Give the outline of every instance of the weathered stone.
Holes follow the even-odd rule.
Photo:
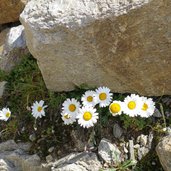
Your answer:
[[[156,108],[155,109],[153,116],[157,118],[161,118],[162,116],[161,112]]]
[[[29,136],[29,140],[33,142],[34,141],[36,140],[36,135],[34,133]]]
[[[167,127],[166,130],[166,135],[170,135],[171,137],[171,127]]]
[[[31,0],[27,4],[24,10],[20,16],[20,19],[25,28],[28,48],[34,57],[38,59],[38,63],[44,78],[47,88],[56,91],[66,91],[73,90],[75,86],[85,83],[91,86],[108,86],[113,92],[136,92],[145,95],[156,95],[171,94],[171,60],[170,56],[171,52],[171,19],[170,15],[171,7],[171,1],[167,0],[163,1],[159,0],[127,0],[123,1],[119,0],[91,0],[86,1],[80,0],[69,0],[57,1],[53,0],[49,1],[43,0],[39,1],[35,0]]]
[[[25,36],[24,32],[24,28],[21,24],[20,26],[14,27],[11,28],[8,33],[5,40],[3,45],[2,46],[2,53],[0,55],[0,68],[5,71],[9,71],[17,64],[18,64],[22,56],[23,56],[28,53],[28,50],[26,46]]]
[[[4,160],[5,159],[0,159],[0,170],[3,171],[14,171],[12,167],[10,167],[10,163]]]
[[[123,129],[116,123],[115,125],[114,123],[113,130],[113,134],[115,138],[120,138],[121,137],[123,133]]]
[[[50,153],[52,153],[54,151],[55,147],[54,148],[53,146],[49,148],[48,151]]]
[[[23,10],[25,5],[27,1],[28,0],[1,0],[0,3],[0,24],[8,23],[17,21],[19,20],[19,16],[22,11]]]
[[[134,148],[134,144],[133,140],[129,140],[129,154],[130,160],[135,161],[136,161],[135,156]]]
[[[115,144],[111,144],[108,140],[104,139],[102,139],[99,145],[98,149],[98,153],[101,158],[107,163],[111,164],[113,163],[117,164],[121,162],[121,153],[120,151]]]
[[[167,136],[163,138],[162,139],[157,146],[156,149],[157,154],[162,165],[165,171],[171,171],[171,136]]]
[[[153,132],[150,132],[148,138],[148,148],[151,149],[152,148],[153,136],[154,138]]]
[[[6,142],[0,144],[0,170],[5,171],[44,171],[50,171],[50,167],[47,165],[42,165],[40,158],[37,154],[31,155],[29,155],[25,150],[24,152],[25,148],[27,151],[29,147],[28,143],[26,144],[21,143],[17,144],[12,140],[10,140]]]
[[[52,155],[49,155],[47,156],[46,157],[47,164],[48,163],[53,161],[53,159]]]
[[[144,157],[149,151],[149,149],[143,146],[144,147],[140,147],[137,152],[138,156],[138,160],[141,160],[143,156]]]
[[[53,165],[51,169],[53,171],[88,171],[99,171],[100,168],[102,168],[102,166],[100,162],[99,162],[97,157],[95,153],[90,153],[84,152],[82,153],[74,153],[67,156],[53,163]]]
[[[141,134],[141,135],[137,137],[137,143],[140,143],[141,146],[146,146],[147,145],[148,137],[147,135]]]

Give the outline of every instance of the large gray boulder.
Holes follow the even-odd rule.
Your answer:
[[[75,86],[85,83],[91,86],[107,86],[115,92],[136,92],[143,95],[156,95],[171,94],[171,56],[171,19],[170,15],[171,7],[171,1],[167,0],[163,1],[159,0],[89,0],[53,0],[49,1],[45,0],[30,0],[27,4],[24,10],[20,16],[20,20],[25,28],[27,44],[30,51],[37,60],[45,81],[47,88],[56,91],[66,91],[73,90]]]

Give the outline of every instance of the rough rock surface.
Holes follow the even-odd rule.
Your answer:
[[[171,8],[171,0],[162,0],[98,0],[64,0],[60,1],[52,0],[48,1],[44,0],[39,1],[33,0],[27,3],[26,7],[20,16],[20,19],[25,28],[28,47],[30,51],[37,60],[46,84],[49,89],[57,91],[66,91],[73,90],[76,84],[78,86],[85,83],[91,86],[107,86],[115,92],[136,92],[143,95],[156,95],[171,94],[171,57],[171,18],[170,14]]]
[[[171,171],[171,136],[167,136],[163,138],[159,143],[156,148],[157,153],[161,163],[165,171]]]
[[[55,162],[54,161],[51,169],[53,171],[100,171],[98,170],[102,168],[102,166],[95,153],[88,152],[85,152],[81,153],[74,153],[67,156]]]
[[[22,144],[24,143],[16,144],[13,140],[9,140],[0,144],[0,170],[3,171],[50,171],[50,166],[49,168],[46,164],[47,167],[43,167],[43,165],[41,164],[39,156],[35,154],[33,155],[29,155],[27,151],[29,150],[30,146],[30,144]]]
[[[19,16],[22,11],[23,10],[25,5],[27,1],[28,0],[0,0],[0,24],[3,24],[17,21],[19,20]]]
[[[25,36],[24,32],[24,28],[22,25],[18,25],[20,26],[12,27],[6,35],[4,42],[1,41],[1,46],[2,50],[0,52],[0,67],[2,70],[9,71],[20,61],[21,57],[28,53],[28,50],[26,46]],[[4,38],[3,34],[2,37]],[[6,33],[5,30],[4,32]],[[5,44],[2,44],[3,43]]]
[[[115,144],[111,144],[107,139],[102,139],[99,145],[98,149],[98,153],[101,158],[107,163],[111,164],[114,163],[116,164],[121,163],[121,153],[117,146]]]

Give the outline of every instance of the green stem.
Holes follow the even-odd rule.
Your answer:
[[[162,105],[163,104],[159,103],[160,104],[160,108],[163,119],[165,128],[167,127],[166,123],[166,119],[164,114],[164,110]]]

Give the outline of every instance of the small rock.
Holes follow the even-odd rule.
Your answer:
[[[15,169],[11,166],[9,165],[11,164],[3,159],[0,159],[0,171],[12,171]]]
[[[135,150],[136,149],[140,148],[140,146],[141,145],[137,144],[135,145],[134,146]]]
[[[171,128],[170,127],[166,127],[166,133],[167,137],[169,135],[171,135]]]
[[[167,132],[167,128],[165,126],[162,130],[165,132],[166,130]]]
[[[124,144],[124,152],[127,153],[129,152],[125,146]]]
[[[53,161],[53,159],[52,155],[49,155],[47,156],[46,157],[47,164],[48,163]]]
[[[148,136],[146,135],[141,134],[140,137],[140,143],[142,146],[146,146],[148,140]]]
[[[156,108],[155,109],[153,116],[157,118],[161,118],[162,116],[161,112]]]
[[[9,32],[7,38],[5,46],[7,46],[4,48],[8,51],[11,51],[16,48],[24,48],[22,49],[26,48],[26,42],[24,34],[24,27],[21,25],[20,25],[16,27],[12,27]]]
[[[157,164],[153,161],[151,164],[154,166]]]
[[[32,141],[32,142],[36,140],[36,135],[35,134],[31,134],[29,137],[30,141]]]
[[[122,135],[123,133],[123,129],[116,123],[115,125],[114,123],[113,129],[113,133],[114,137],[119,139]]]
[[[151,149],[152,145],[153,138],[154,136],[152,132],[151,131],[148,137],[148,148]]]
[[[1,83],[0,81],[0,98],[2,98],[5,88],[5,86],[7,82],[6,81],[2,81]]]
[[[52,165],[51,170],[54,171],[100,171],[98,170],[102,168],[102,166],[95,153],[89,152],[85,152],[81,153],[73,153],[59,160],[54,162]]]
[[[149,151],[149,149],[145,147],[142,147],[138,149],[138,160],[141,160],[143,156],[144,157]]]
[[[122,147],[125,153],[128,153],[128,151],[126,147],[126,143],[120,143],[120,147]]]
[[[24,30],[24,28],[21,24],[20,26],[14,27],[12,27],[9,31],[7,35],[6,41],[5,41],[3,46],[1,55],[0,56],[0,68],[3,70],[8,72],[11,71],[14,66],[20,62],[22,56],[29,53],[27,48],[26,45]]]
[[[120,163],[121,161],[121,153],[117,146],[115,144],[111,144],[107,139],[102,139],[99,145],[98,149],[98,153],[101,158],[107,163]]]
[[[54,151],[55,147],[50,147],[48,150],[49,153],[52,153]]]
[[[135,161],[136,161],[135,158],[134,149],[134,145],[133,140],[129,140],[129,148],[130,160]]]

